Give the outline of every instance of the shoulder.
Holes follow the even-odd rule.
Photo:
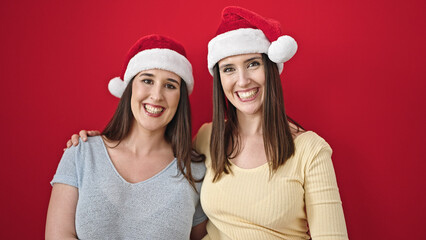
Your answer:
[[[311,158],[316,155],[321,151],[328,151],[331,155],[332,151],[332,150],[329,144],[320,136],[316,133],[312,131],[305,131],[299,135],[294,139],[295,147],[295,153],[298,154]]]
[[[307,145],[315,147],[330,147],[326,140],[324,139],[316,133],[312,131],[307,131],[300,133],[294,140],[296,145]]]
[[[199,138],[203,138],[210,137],[212,129],[212,123],[210,122],[208,123],[204,123],[200,128],[197,133],[196,137]]]
[[[210,138],[212,130],[212,123],[210,122],[211,123],[206,123],[201,126],[196,135],[193,142],[194,142],[194,147],[197,151],[197,152],[206,154],[204,152],[208,149],[204,149],[209,146],[210,142]]]
[[[100,153],[103,147],[103,141],[101,137],[102,136],[95,136],[93,137],[88,137],[87,141],[85,143],[80,137],[79,142],[78,146],[73,146],[66,150],[66,153],[71,154],[75,154],[80,157],[83,156],[88,153]]]
[[[83,144],[85,144],[89,146],[95,146],[101,144],[103,142],[102,137],[103,136],[90,136],[86,139],[88,140],[85,142],[82,141],[80,137],[80,142]]]
[[[80,144],[77,146],[81,146],[83,148],[90,148],[99,147],[103,145],[103,141],[101,136],[89,136],[86,142],[82,141],[81,137],[79,140]]]
[[[302,168],[305,173],[316,171],[318,171],[314,169],[332,169],[332,150],[329,144],[321,137],[313,131],[306,131],[298,136],[294,141],[295,143],[295,150],[294,157],[300,165],[301,163]]]

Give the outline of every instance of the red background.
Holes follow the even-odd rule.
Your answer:
[[[188,57],[193,64],[196,83],[191,99],[192,103],[194,133],[203,123],[211,120],[211,94],[212,82],[206,66],[207,43],[215,33],[223,6],[239,5],[280,21],[284,31],[298,41],[299,51],[291,61],[286,64],[282,75],[287,112],[306,128],[315,131],[325,138],[334,149],[333,159],[344,209],[350,239],[421,239],[423,235],[426,196],[423,177],[426,159],[423,154],[425,130],[426,50],[426,4],[425,0],[397,1],[392,0],[358,1],[334,0],[320,1],[270,0],[222,1],[114,1],[0,1],[0,67],[1,77],[0,100],[1,106],[0,117],[2,133],[0,179],[1,239],[42,239],[44,235],[45,219],[51,188],[49,184],[62,154],[62,149],[70,135],[81,129],[102,129],[113,114],[118,102],[107,90],[108,79],[119,75],[125,54],[130,46],[141,36],[153,33],[165,34],[181,41],[187,47]]]

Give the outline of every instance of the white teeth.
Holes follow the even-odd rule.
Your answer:
[[[252,97],[256,94],[258,90],[257,89],[253,89],[253,90],[245,92],[237,92],[238,96],[242,99],[248,99]]]
[[[154,114],[157,114],[163,111],[163,108],[160,108],[149,105],[145,105],[145,110],[146,108],[147,112]]]

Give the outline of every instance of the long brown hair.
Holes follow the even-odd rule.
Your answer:
[[[203,154],[198,154],[192,147],[192,139],[191,116],[189,96],[185,81],[182,78],[180,89],[180,97],[178,106],[175,115],[166,127],[165,136],[166,141],[170,143],[177,161],[178,168],[183,175],[195,190],[195,182],[199,182],[203,179],[195,179],[192,175],[191,162],[199,162],[204,161],[205,157]],[[128,84],[124,92],[123,93],[117,108],[112,118],[105,128],[102,133],[107,139],[111,140],[118,141],[117,147],[125,137],[129,134],[134,118],[131,108],[132,85],[133,78]]]
[[[265,94],[263,104],[262,123],[264,147],[266,155],[270,168],[271,175],[289,158],[294,154],[295,147],[288,120],[285,112],[283,94],[280,76],[278,70],[277,65],[270,60],[266,54],[262,54],[262,60],[264,64],[265,72]],[[235,158],[241,150],[241,145],[238,132],[238,121],[236,108],[226,98],[222,87],[218,65],[217,63],[213,69],[214,73],[213,80],[213,113],[212,130],[210,146],[210,150],[214,175],[213,181],[219,180],[222,174],[228,174],[231,172],[229,159]],[[301,126],[296,123],[297,128]]]

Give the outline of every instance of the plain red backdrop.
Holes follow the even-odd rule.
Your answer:
[[[191,96],[193,116],[193,134],[205,122],[211,121],[212,112],[211,95],[212,81],[206,66],[207,43],[214,35],[219,22],[221,9],[228,5],[239,5],[280,21],[284,32],[298,40],[299,51],[291,61],[286,64],[282,75],[287,112],[306,128],[317,132],[329,142],[334,151],[333,158],[350,239],[421,239],[423,235],[426,196],[424,191],[425,143],[426,37],[426,2],[422,0],[401,1],[387,0],[369,1],[365,0],[351,1],[343,0],[309,1],[284,0],[246,1],[102,1],[18,1],[0,2],[0,67],[1,77],[0,100],[1,104],[0,121],[2,130],[0,180],[1,198],[0,239],[44,239],[45,218],[51,189],[49,184],[62,154],[62,150],[69,136],[81,129],[102,129],[113,114],[118,102],[107,90],[108,80],[119,75],[126,51],[141,36],[153,33],[165,34],[179,40],[185,45],[194,69],[195,89]]]

